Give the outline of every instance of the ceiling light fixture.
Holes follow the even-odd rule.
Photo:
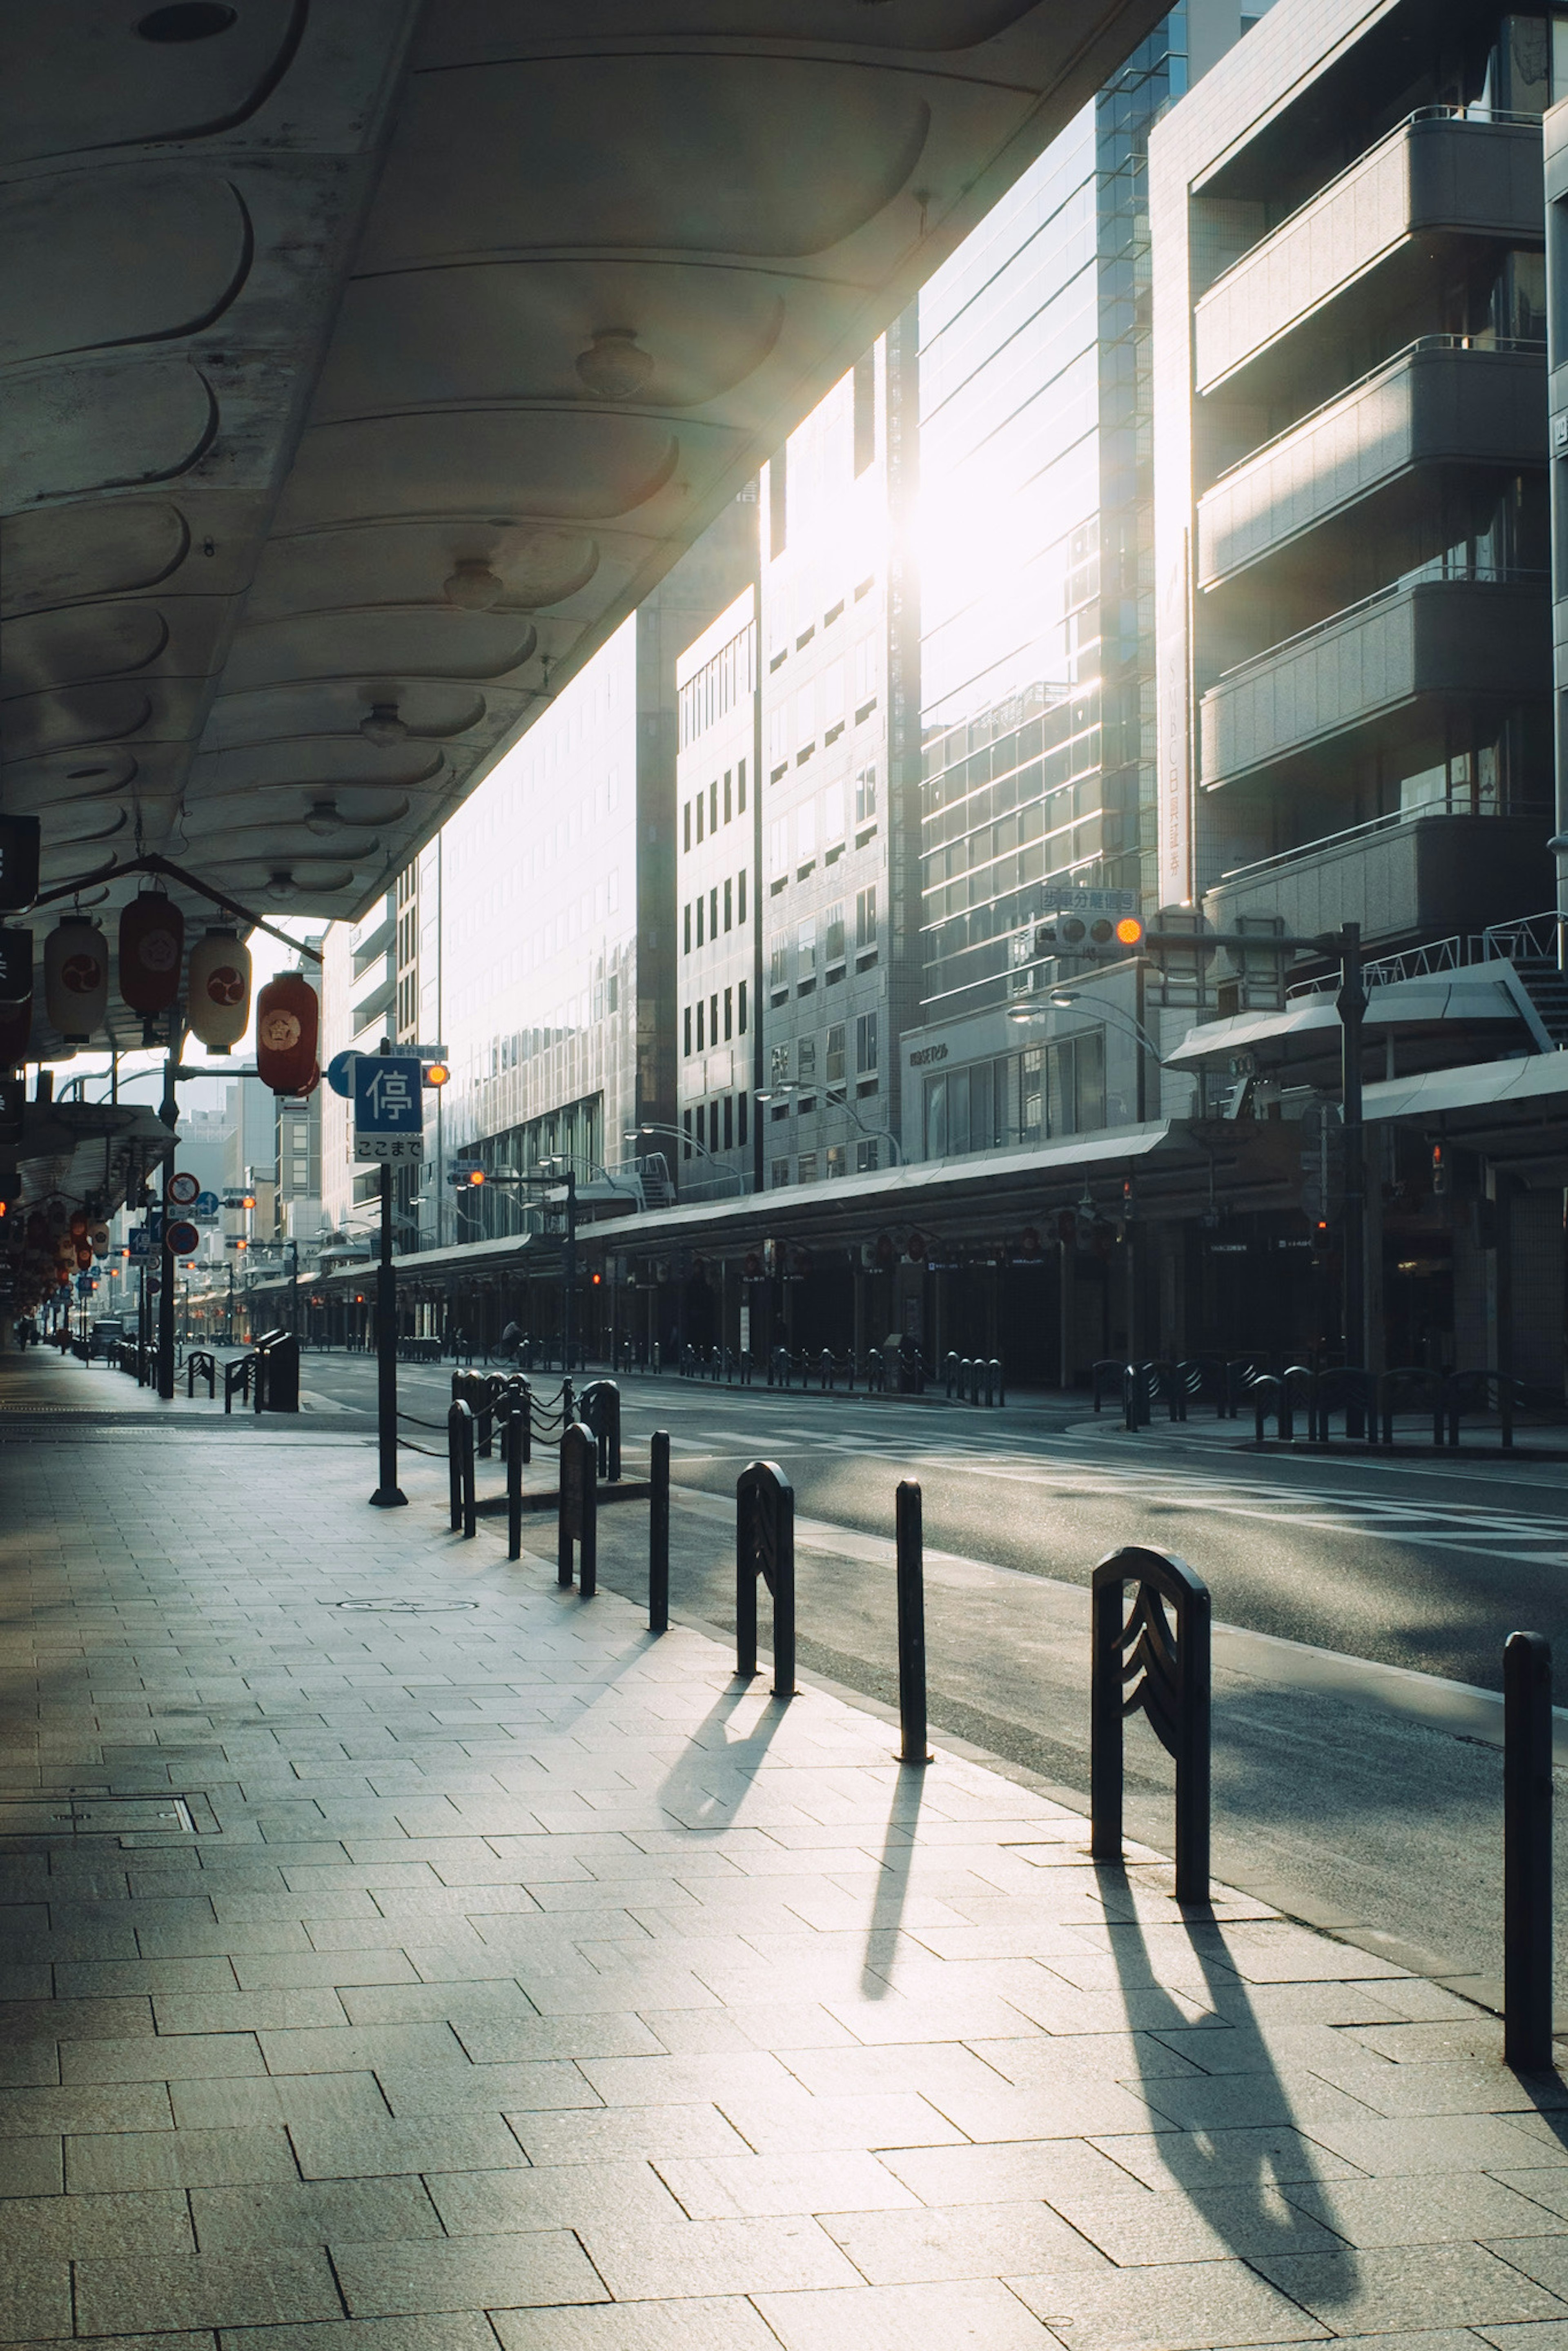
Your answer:
[[[447,602],[462,609],[482,611],[492,609],[504,592],[504,583],[485,558],[459,558],[454,570],[444,582],[443,592]]]
[[[287,903],[298,895],[298,888],[290,871],[286,868],[275,870],[269,877],[265,893],[268,899],[276,903]]]
[[[594,398],[627,402],[643,392],[653,369],[653,359],[637,345],[634,329],[614,328],[594,331],[591,348],[578,355],[575,367],[583,386]]]
[[[390,700],[374,702],[366,716],[360,721],[359,730],[363,737],[373,744],[384,746],[397,745],[406,739],[409,730],[400,716],[398,703]]]
[[[324,838],[336,835],[345,829],[347,820],[340,812],[334,799],[329,797],[311,803],[304,820],[307,829],[316,835]]]
[[[229,30],[236,21],[237,10],[216,0],[175,0],[175,4],[157,8],[141,20],[135,28],[140,37],[153,44],[185,44],[207,39]]]

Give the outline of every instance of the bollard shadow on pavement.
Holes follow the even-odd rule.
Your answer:
[[[754,1728],[736,1740],[728,1737],[728,1727],[739,1708],[752,1693],[751,1685],[736,1681],[720,1694],[659,1786],[657,1803],[688,1830],[707,1831],[733,1827],[740,1817],[757,1773],[788,1715],[789,1701],[769,1696]],[[731,1788],[716,1785],[722,1779],[735,1782]]]
[[[921,1801],[925,1787],[927,1766],[899,1763],[879,1862],[879,1871],[862,1969],[861,1988],[863,1998],[883,2000],[893,1991],[892,1979],[879,1970],[878,1955],[888,1949],[900,1931],[916,1844]]]

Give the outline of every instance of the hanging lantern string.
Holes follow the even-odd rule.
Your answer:
[[[149,852],[121,863],[112,863],[40,893],[31,903],[35,909],[70,896],[78,902],[81,890],[97,883],[137,872],[169,876],[228,914],[320,964],[323,958],[320,951],[307,941],[294,939],[220,891],[157,852]]]

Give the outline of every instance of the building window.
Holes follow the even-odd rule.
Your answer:
[[[843,1081],[845,1076],[846,1025],[841,1021],[830,1025],[827,1030],[824,1075],[829,1085]]]
[[[724,1026],[723,1032],[726,1041],[729,1040],[732,1035],[733,1008],[733,989],[727,987],[724,992]]]
[[[789,844],[788,818],[779,817],[769,823],[768,839],[768,874],[769,879],[785,876],[789,862]]]
[[[695,1049],[699,1053],[703,1051],[705,1047],[704,1022],[704,1004],[700,998],[696,1004]]]
[[[684,1053],[689,1057],[693,1050],[693,1019],[692,1009],[690,1006],[685,1008],[684,1019]]]
[[[789,942],[787,934],[780,932],[774,935],[770,943],[769,960],[769,988],[776,993],[789,986]]]
[[[877,802],[877,768],[873,765],[862,769],[855,778],[854,794],[854,820],[857,828],[875,820]]]
[[[696,918],[695,945],[699,949],[704,944],[705,899],[700,895],[695,902]]]
[[[695,799],[695,842],[700,845],[704,838],[704,796],[699,792]]]
[[[737,878],[737,921],[743,927],[747,920],[747,873],[743,868]]]
[[[710,918],[709,923],[709,936],[716,940],[718,935],[718,891],[716,883],[710,891],[709,897]]]
[[[828,1145],[825,1155],[825,1170],[828,1180],[843,1176],[847,1169],[846,1147],[841,1144]]]
[[[723,1110],[723,1136],[724,1147],[727,1150],[734,1147],[734,1098],[727,1095],[724,1098]]]
[[[744,814],[747,804],[747,762],[743,759],[738,762],[737,772],[737,813]]]
[[[693,845],[692,831],[692,803],[688,800],[684,807],[683,842],[684,851],[689,852]]]
[[[858,952],[875,946],[877,939],[877,887],[873,884],[856,893],[856,945]]]
[[[797,857],[799,865],[805,866],[814,862],[816,852],[816,801],[812,799],[803,804],[797,811]]]
[[[801,920],[797,926],[797,980],[801,986],[815,978],[817,967],[817,929],[815,915]]]
[[[782,446],[768,464],[768,543],[770,559],[775,559],[783,553],[787,541],[787,449]]]
[[[815,1081],[817,1071],[817,1049],[815,1037],[804,1035],[797,1042],[797,1068],[800,1080],[804,1083]]]
[[[788,1186],[790,1179],[790,1163],[788,1157],[773,1159],[770,1164],[770,1187],[780,1188]]]
[[[692,908],[689,903],[684,907],[684,952],[689,954],[692,950]]]
[[[718,1016],[719,997],[716,991],[711,996],[709,1002],[709,1041],[714,1044],[717,1043],[719,1035]]]
[[[818,1155],[815,1151],[800,1153],[798,1158],[798,1182],[802,1185],[817,1182],[819,1172]]]
[[[733,892],[731,880],[727,879],[723,885],[723,895],[724,930],[727,935],[733,927]]]
[[[685,1139],[683,1143],[683,1157],[688,1161],[693,1155],[691,1136],[692,1120],[691,1111],[688,1109],[683,1113],[683,1125],[685,1132]]]
[[[708,1142],[710,1151],[716,1151],[718,1146],[719,1126],[719,1104],[716,1100],[709,1104],[708,1120]]]
[[[846,940],[843,902],[835,902],[827,908],[823,919],[823,936],[824,962],[829,968],[843,963],[846,954]]]
[[[742,978],[737,987],[737,1033],[743,1037],[747,1031],[747,982]]]
[[[827,851],[843,841],[845,831],[845,796],[842,782],[836,782],[827,787],[824,795],[823,846]]]
[[[727,825],[732,819],[732,770],[726,770],[724,778],[724,820]]]
[[[716,777],[711,783],[709,789],[709,831],[716,833],[718,827],[718,783]]]
[[[859,1140],[855,1146],[856,1173],[876,1172],[879,1163],[879,1147],[876,1140]]]
[[[852,378],[853,472],[857,478],[872,465],[875,456],[875,369],[874,353],[869,351],[855,362]]]
[[[740,1147],[745,1147],[747,1142],[748,1116],[748,1096],[743,1092],[737,1098],[737,1141]]]
[[[879,1017],[875,1010],[858,1016],[856,1019],[856,1064],[857,1075],[864,1076],[876,1071],[879,1066],[878,1037]]]

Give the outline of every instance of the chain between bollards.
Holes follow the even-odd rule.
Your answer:
[[[900,1763],[924,1765],[931,1760],[927,1743],[927,1705],[924,1609],[922,1489],[917,1481],[906,1479],[898,1484],[895,1498],[897,1617],[901,1738]]]
[[[656,1431],[652,1435],[650,1464],[649,1580],[649,1632],[661,1635],[668,1630],[669,1614],[670,1437],[667,1432]]]

